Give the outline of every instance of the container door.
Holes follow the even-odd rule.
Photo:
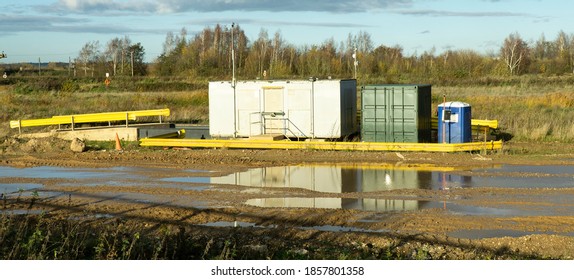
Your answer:
[[[388,142],[417,142],[417,112],[416,114],[417,106],[417,93],[411,88],[393,88],[392,92],[389,96],[388,104],[390,104],[389,116],[390,122],[388,122],[388,131],[392,133],[392,139]]]
[[[387,142],[387,112],[386,89],[369,88],[365,88],[362,93],[362,110],[361,114],[362,124],[362,140],[368,142]]]
[[[264,95],[264,99],[263,118],[264,118],[263,125],[265,134],[285,134],[285,124],[284,101],[284,88],[274,87],[270,88],[263,88]]]

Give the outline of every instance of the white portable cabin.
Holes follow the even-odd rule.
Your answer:
[[[357,105],[356,80],[312,80],[280,81],[238,81],[234,89],[232,82],[228,81],[209,82],[209,130],[212,138],[250,137],[259,135],[274,134],[280,134],[290,138],[312,138],[337,139],[357,132]]]

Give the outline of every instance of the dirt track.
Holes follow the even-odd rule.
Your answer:
[[[470,188],[453,189],[448,192],[424,189],[395,190],[364,193],[321,194],[303,189],[257,189],[234,185],[219,186],[202,191],[132,186],[107,186],[85,187],[75,184],[64,186],[55,184],[59,179],[30,179],[8,178],[0,183],[40,183],[45,185],[45,191],[65,192],[73,195],[42,199],[33,206],[60,215],[81,215],[86,212],[108,215],[136,221],[150,227],[156,224],[194,225],[220,222],[223,226],[237,223],[241,228],[235,229],[251,239],[244,241],[254,246],[263,244],[270,247],[272,242],[262,237],[267,236],[282,241],[281,246],[290,246],[294,240],[299,240],[296,246],[304,246],[305,242],[327,241],[346,246],[377,248],[392,246],[406,258],[461,259],[477,259],[494,257],[543,258],[574,259],[574,216],[569,213],[555,216],[511,216],[459,215],[440,209],[381,213],[346,209],[268,208],[244,205],[248,199],[278,197],[329,197],[420,200],[446,203],[453,200],[469,206],[510,205],[526,208],[544,206],[539,197],[552,196],[574,196],[574,188],[514,189]],[[562,145],[558,151],[541,152],[554,147],[545,145],[511,144],[502,152],[486,155],[463,153],[451,154],[429,153],[400,153],[238,150],[213,150],[209,149],[187,150],[134,148],[123,151],[90,151],[83,153],[73,153],[67,150],[69,143],[55,140],[45,140],[30,144],[7,138],[0,150],[0,165],[18,167],[46,166],[99,168],[116,166],[127,167],[159,167],[169,170],[169,176],[164,170],[145,174],[151,177],[176,177],[187,169],[206,170],[212,171],[207,173],[199,172],[193,176],[217,176],[256,167],[277,166],[308,163],[331,163],[390,164],[404,167],[425,165],[434,166],[490,166],[494,164],[523,164],[574,165],[574,145]],[[206,201],[206,205],[177,207],[143,202],[102,199],[100,193],[134,193]],[[447,233],[463,230],[506,230],[537,233],[528,236],[472,239],[450,237]],[[227,227],[210,227],[207,234],[226,236],[231,229]],[[347,230],[340,232],[319,230],[319,226],[340,227]],[[28,206],[23,204],[13,208]]]

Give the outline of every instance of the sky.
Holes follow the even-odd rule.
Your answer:
[[[145,50],[145,61],[152,61],[162,53],[164,41],[168,32],[178,33],[182,28],[186,28],[189,38],[206,27],[212,27],[216,24],[229,27],[236,22],[245,32],[251,42],[256,40],[261,30],[266,30],[271,38],[278,31],[285,41],[296,46],[319,45],[332,38],[336,43],[345,41],[349,34],[356,35],[361,32],[369,33],[375,46],[402,46],[405,56],[433,51],[437,55],[449,50],[473,50],[483,54],[497,54],[505,38],[516,32],[527,42],[534,42],[544,35],[547,40],[554,40],[561,30],[569,34],[574,33],[574,21],[570,20],[574,5],[574,1],[562,0],[318,0],[314,1],[292,0],[58,0],[4,0],[0,12],[0,48],[7,56],[0,63],[35,62],[66,62],[77,57],[81,48],[88,42],[99,41],[102,49],[110,39],[128,36],[133,43],[141,43]]]

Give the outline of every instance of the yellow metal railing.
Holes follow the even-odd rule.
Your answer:
[[[490,129],[497,129],[498,127],[498,120],[487,120],[471,119],[471,125],[473,130],[481,130],[485,127],[487,127]],[[431,124],[432,129],[438,129],[438,118],[436,117],[432,117]]]
[[[130,120],[133,121],[141,117],[159,117],[159,122],[162,123],[162,117],[166,117],[170,115],[170,109],[156,109],[154,110],[128,111],[122,112],[110,112],[102,113],[84,114],[72,115],[54,116],[50,118],[41,119],[19,120],[14,120],[10,121],[10,128],[18,128],[39,126],[64,125],[70,125],[73,130],[76,124],[83,123],[96,123],[118,121],[125,121],[126,126],[128,126]]]
[[[322,150],[361,151],[401,151],[424,152],[458,152],[488,150],[498,150],[502,149],[502,141],[477,142],[465,143],[395,143],[369,142],[329,142],[285,141],[255,140],[234,139],[230,140],[210,140],[206,139],[202,140],[190,139],[161,139],[145,138],[140,140],[140,145],[150,147],[180,147],[203,148],[226,148],[249,149],[299,149]]]
[[[498,127],[498,120],[485,120],[471,119],[471,126],[476,127],[487,127],[491,129],[497,129]]]

